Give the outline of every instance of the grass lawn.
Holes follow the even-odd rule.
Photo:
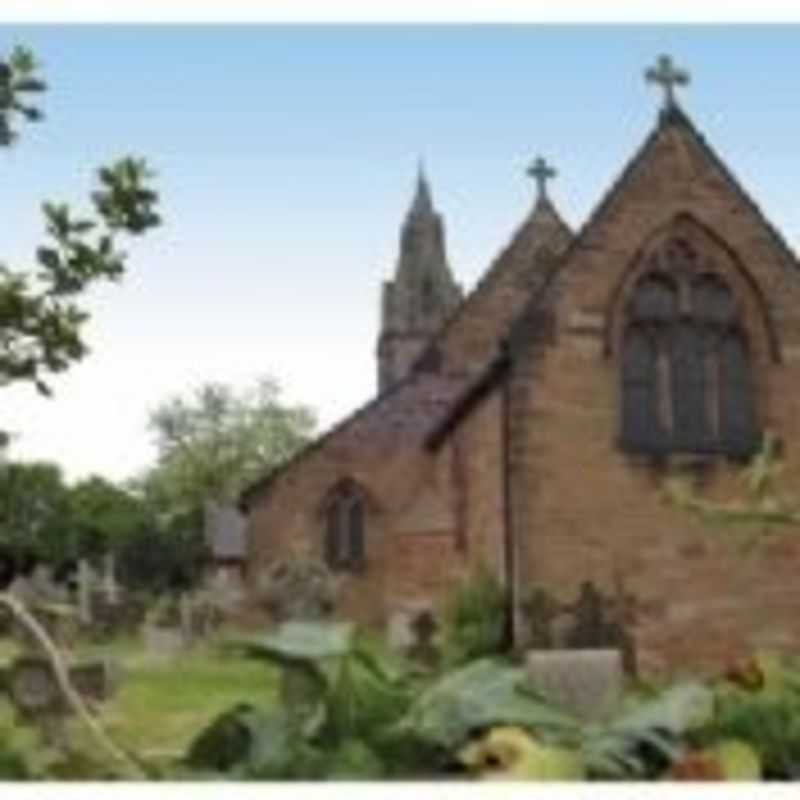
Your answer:
[[[184,654],[168,657],[147,653],[140,641],[126,640],[103,646],[86,647],[80,651],[80,657],[111,656],[120,663],[122,670],[120,685],[114,697],[101,706],[99,717],[111,738],[124,748],[152,762],[163,763],[173,761],[184,753],[188,743],[220,712],[238,703],[247,702],[262,706],[274,703],[277,691],[277,672],[268,665],[225,652],[218,642],[199,646]],[[85,745],[89,752],[96,752],[97,746],[81,724],[74,721],[69,724],[78,746]],[[0,705],[0,724],[13,722],[12,710],[7,702]],[[35,740],[23,730],[21,738],[26,749],[37,746]],[[4,645],[0,649],[0,659],[5,660],[12,655],[13,649]]]

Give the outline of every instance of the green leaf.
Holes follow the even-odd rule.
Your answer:
[[[420,737],[448,748],[457,747],[474,731],[496,724],[516,724],[532,730],[547,730],[574,737],[579,726],[575,719],[520,690],[525,678],[524,669],[506,665],[490,659],[482,659],[445,676],[420,695],[400,724],[401,728],[414,731]]]
[[[609,731],[637,737],[647,731],[660,730],[677,737],[682,735],[707,723],[713,717],[713,691],[704,685],[697,683],[688,683],[675,686],[665,691],[654,699],[645,701],[616,718],[609,726]]]
[[[308,661],[313,662],[324,659],[344,656],[351,649],[354,633],[354,626],[350,623],[319,623],[318,622],[288,622],[280,625],[276,632],[268,635],[257,642],[251,642],[249,648],[252,653],[259,653],[280,663],[287,661]]]

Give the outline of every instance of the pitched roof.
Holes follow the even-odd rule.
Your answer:
[[[422,445],[433,431],[437,430],[452,406],[470,384],[469,374],[458,367],[457,360],[451,358],[449,365],[440,357],[441,353],[430,348],[424,351],[409,374],[384,392],[371,399],[302,450],[287,462],[244,489],[240,496],[239,505],[245,512],[257,497],[263,497],[277,480],[334,439],[358,427],[369,447],[388,440],[406,445],[412,443]],[[483,277],[431,341],[438,342],[450,332],[458,333],[474,319],[481,321],[483,308],[494,292],[526,276],[535,283],[537,261],[540,255],[562,246],[572,235],[547,195],[538,199],[531,212]],[[496,352],[494,345],[501,340],[508,323],[519,306],[506,298],[496,311],[497,330],[483,360],[483,366],[489,365]]]
[[[418,370],[411,373],[383,393],[367,402],[300,451],[292,458],[245,489],[240,496],[239,507],[246,512],[255,500],[267,493],[277,480],[335,439],[350,436],[361,445],[372,449],[414,445],[422,443],[429,430],[432,420],[437,420],[445,412],[464,385],[466,379]]]

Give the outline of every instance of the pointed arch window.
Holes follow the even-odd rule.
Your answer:
[[[621,445],[626,451],[652,454],[685,453],[709,454],[718,453],[745,458],[757,449],[759,440],[751,359],[747,339],[731,290],[685,240],[673,239],[651,257],[649,269],[639,278],[628,297],[621,349]]]
[[[366,510],[365,493],[355,482],[348,480],[340,483],[329,493],[324,504],[325,525],[324,530],[324,548],[325,560],[331,569],[339,571],[360,571],[366,566],[365,534],[366,530]]]

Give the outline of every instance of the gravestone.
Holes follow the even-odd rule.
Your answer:
[[[623,693],[623,670],[620,650],[593,649],[589,650],[545,650],[531,651],[527,654],[526,667],[527,676],[530,686],[552,703],[586,721],[601,721],[606,719],[618,709]]]
[[[439,648],[435,645],[434,640],[439,628],[438,624],[433,613],[427,608],[418,613],[412,621],[410,627],[415,640],[408,649],[407,653],[410,658],[432,669],[438,665],[440,658]]]
[[[526,639],[532,650],[566,649],[571,650],[617,649],[621,652],[623,668],[627,675],[635,676],[637,672],[635,641],[630,629],[636,622],[636,617],[639,607],[636,597],[625,592],[618,579],[613,594],[606,596],[590,581],[586,581],[581,585],[578,597],[574,603],[559,603],[542,588],[535,588],[522,606],[523,618],[526,625]]]
[[[13,631],[22,653],[2,669],[2,685],[19,718],[36,726],[47,744],[63,749],[69,748],[65,730],[66,721],[72,711],[56,678],[48,651],[24,624],[15,619]],[[96,661],[77,663],[70,657],[67,645],[75,632],[78,613],[77,609],[63,602],[65,595],[52,581],[48,570],[37,570],[28,579],[20,578],[9,590],[43,629],[63,659],[69,682],[86,703],[95,703],[105,699],[115,690],[117,673],[110,661]]]
[[[318,561],[297,558],[281,561],[272,566],[264,575],[261,582],[261,603],[269,612],[273,619],[279,622],[291,620],[318,620],[332,617],[335,605],[335,593],[333,577],[325,565]]]
[[[185,592],[180,595],[162,598],[156,606],[148,615],[142,630],[143,639],[147,650],[153,654],[170,657],[178,654],[218,630],[222,620],[221,614],[205,592]]]
[[[237,577],[231,570],[217,569],[207,579],[205,585],[205,591],[214,607],[218,609],[223,617],[234,613],[241,608],[245,595],[241,579]]]
[[[92,622],[92,606],[91,597],[94,587],[96,578],[93,570],[87,559],[80,559],[78,563],[78,575],[77,579],[78,587],[78,612],[81,623],[86,626],[90,626]]]
[[[146,650],[151,654],[163,657],[173,657],[187,649],[190,644],[190,637],[188,636],[185,605],[182,597],[163,596],[148,613],[142,628],[142,635]]]

